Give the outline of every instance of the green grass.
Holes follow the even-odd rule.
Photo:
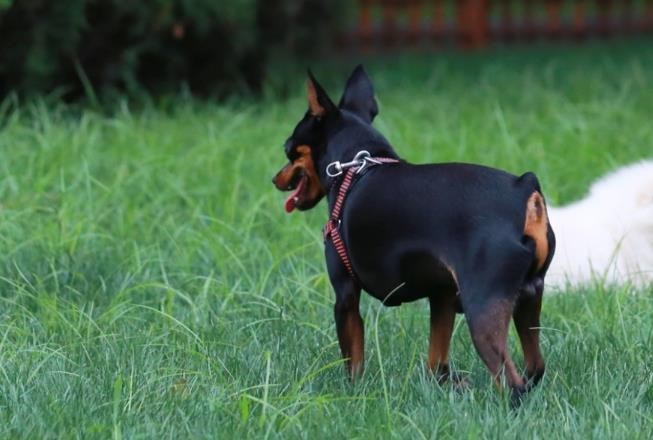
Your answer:
[[[333,298],[322,259],[321,227],[327,215],[323,204],[307,214],[284,215],[281,195],[269,181],[284,161],[281,145],[305,109],[300,70],[283,79],[291,93],[287,100],[205,105],[182,99],[131,112],[126,104],[111,115],[41,103],[18,106],[5,102],[0,139],[0,438],[265,438],[653,438],[653,294],[594,286],[578,293],[545,297],[542,338],[548,370],[542,383],[515,412],[495,390],[484,367],[473,350],[464,321],[458,317],[452,350],[453,365],[469,373],[474,388],[462,393],[433,382],[423,370],[428,332],[428,311],[423,301],[389,310],[365,296],[361,304],[366,326],[367,369],[363,380],[352,386],[345,380],[332,321]],[[468,57],[452,54],[370,59],[366,65],[376,85],[382,112],[376,124],[405,158],[417,162],[459,160],[495,165],[518,174],[531,169],[539,175],[551,202],[566,202],[582,195],[591,181],[605,171],[653,153],[653,51],[643,44],[556,49],[551,48],[500,50]],[[331,90],[340,90],[347,62],[315,68]],[[512,352],[522,362],[515,336],[511,334]]]

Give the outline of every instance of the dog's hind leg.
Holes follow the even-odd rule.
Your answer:
[[[537,273],[529,277],[520,290],[520,294],[515,307],[513,317],[524,355],[526,378],[528,382],[526,386],[527,390],[537,385],[543,376],[545,369],[545,362],[541,353],[539,341],[540,325],[540,317],[544,284],[544,277],[552,260],[556,245],[555,233],[547,223],[546,237],[548,254],[542,266]],[[526,242],[526,246],[535,246],[535,241]]]
[[[479,355],[486,365],[499,388],[502,386],[501,377],[503,372],[507,385],[511,391],[511,398],[515,401],[525,392],[524,381],[515,366],[508,352],[507,343],[508,330],[514,304],[513,299],[499,296],[482,297],[480,302],[475,300],[473,304],[464,302],[464,311],[474,345]]]
[[[508,351],[507,340],[510,321],[512,317],[521,283],[528,269],[531,259],[526,257],[531,255],[526,248],[503,245],[494,247],[487,253],[480,253],[484,259],[471,266],[478,268],[475,273],[459,275],[460,295],[464,313],[469,327],[474,346],[495,380],[497,385],[501,386],[501,375],[505,376],[505,381],[511,392],[511,402],[518,405],[521,396],[527,391],[524,381],[514,364]],[[482,264],[488,257],[490,251],[494,265]]]
[[[543,280],[539,277],[531,283],[534,292],[521,293],[514,310],[513,316],[516,329],[519,336],[524,356],[527,383],[526,385],[528,389],[536,386],[544,374],[545,368],[545,363],[540,350],[539,339],[540,315],[542,300],[543,284]]]

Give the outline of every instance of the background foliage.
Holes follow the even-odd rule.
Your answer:
[[[324,35],[333,32],[342,13],[333,13],[343,1],[313,0],[235,0],[225,1],[203,0],[160,0],[138,1],[110,0],[5,0],[0,3],[0,97],[14,90],[23,93],[53,93],[69,98],[92,94],[97,90],[122,90],[134,95],[144,89],[151,92],[175,91],[183,83],[194,93],[220,95],[236,90],[260,92],[268,59],[272,56],[309,56],[318,52]]]

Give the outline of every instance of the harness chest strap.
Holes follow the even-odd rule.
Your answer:
[[[339,230],[341,219],[341,214],[345,199],[350,188],[353,182],[354,175],[369,163],[369,166],[386,163],[398,163],[400,160],[389,158],[376,158],[368,158],[369,162],[364,160],[360,166],[352,167],[348,168],[344,174],[330,217],[324,228],[324,241],[331,239],[335,249],[347,271],[352,278],[356,278],[347,250]]]

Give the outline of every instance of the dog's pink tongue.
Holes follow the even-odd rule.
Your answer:
[[[291,212],[295,209],[297,201],[299,197],[299,193],[302,191],[304,186],[307,179],[304,175],[300,181],[297,187],[286,200],[284,206],[287,213]]]
[[[296,191],[295,191],[286,199],[284,207],[285,207],[285,211],[288,213],[292,212],[295,208],[295,202],[296,204],[295,197]]]

